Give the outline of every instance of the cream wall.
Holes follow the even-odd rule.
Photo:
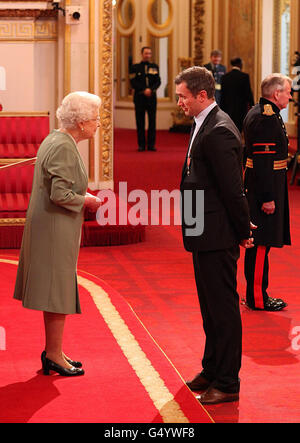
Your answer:
[[[272,72],[273,68],[273,23],[274,15],[273,17],[274,7],[274,0],[263,0],[262,15],[262,24],[263,22],[262,31],[262,46],[261,69],[261,79],[263,79]]]
[[[32,16],[16,18],[13,14],[0,18],[0,65],[5,73],[6,80],[4,89],[0,91],[0,102],[3,107],[3,111],[14,112],[50,112],[50,127],[53,128],[55,124],[56,95],[57,65],[57,33],[56,20],[50,17],[41,20]],[[32,9],[39,8],[43,10],[47,8],[47,2],[20,2],[2,2],[0,4],[0,9]]]
[[[3,107],[3,111],[32,111],[36,110],[34,100],[34,68],[35,64],[34,59],[34,48],[32,44],[8,42],[1,42],[0,47],[0,54],[1,66],[4,68],[6,77],[6,90],[1,91],[1,103]],[[38,109],[41,110],[49,110],[47,109]]]
[[[6,79],[6,89],[0,92],[0,101],[3,107],[3,111],[18,112],[40,112],[49,111],[51,118],[51,127],[55,126],[54,117],[56,106],[56,99],[55,95],[56,87],[56,45],[51,42],[34,43],[12,42],[0,42],[0,60],[1,66],[5,69]]]
[[[66,35],[60,35],[61,39],[65,38],[65,50],[69,56],[69,60],[65,66],[65,82],[64,95],[70,92],[77,91],[89,91],[89,0],[79,0],[81,1],[66,2],[66,6],[80,6],[80,18],[79,22],[68,26],[68,28],[62,27],[61,30]],[[78,148],[83,159],[86,169],[89,169],[89,141],[83,141],[79,143]]]

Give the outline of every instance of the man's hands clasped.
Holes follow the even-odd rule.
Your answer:
[[[240,246],[245,247],[243,248],[248,249],[254,247],[254,238],[252,236],[252,230],[257,229],[257,226],[250,222],[250,229],[251,227],[250,236],[248,239],[245,239],[240,242]]]

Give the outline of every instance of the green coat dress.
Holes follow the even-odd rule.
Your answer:
[[[24,307],[37,310],[65,314],[81,313],[78,292],[76,272],[83,218],[85,195],[88,185],[88,179],[84,165],[75,142],[71,136],[54,130],[43,141],[38,151],[34,174],[32,191],[27,213],[21,248],[14,295],[15,299],[22,300]]]

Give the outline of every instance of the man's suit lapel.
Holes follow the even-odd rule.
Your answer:
[[[191,132],[190,131],[190,136],[189,140],[188,147],[183,168],[182,172],[182,176],[183,176],[186,169],[187,163],[188,154],[193,135],[196,128],[196,125],[195,120],[192,125]]]
[[[191,148],[191,154],[192,154],[195,148],[199,143],[199,139],[201,138],[201,135],[204,131],[206,127],[216,114],[218,112],[219,108],[218,106],[215,106],[207,116],[205,119],[198,132],[196,135]]]
[[[215,115],[218,111],[220,109],[219,106],[215,106],[209,114],[208,114],[195,137],[192,144],[191,151],[191,155],[195,147],[199,144],[199,140],[205,128],[210,121]],[[190,144],[193,136],[193,134],[196,128],[196,126],[195,121],[192,126],[187,152],[184,165],[182,172],[182,177],[183,179],[187,169],[187,165],[188,153],[190,148]]]

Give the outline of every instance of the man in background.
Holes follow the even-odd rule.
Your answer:
[[[242,66],[243,66],[241,58],[238,57],[231,60],[232,70],[224,75],[221,80],[221,96],[220,105],[221,109],[229,115],[236,125],[240,132],[242,132],[243,126],[243,122],[247,114],[247,113],[254,104],[253,94],[251,88],[249,74],[242,72]]]
[[[135,112],[137,129],[138,149],[140,151],[145,151],[147,145],[148,151],[156,151],[155,145],[156,137],[156,121],[157,99],[156,92],[161,83],[159,72],[159,68],[157,64],[151,63],[152,55],[152,51],[150,47],[143,47],[141,51],[142,57],[142,62],[130,66],[130,79],[131,85],[134,90],[134,96]],[[146,145],[145,123],[146,112],[148,115],[148,130],[147,143]]]
[[[225,75],[226,71],[226,67],[225,66],[221,64],[222,58],[222,52],[219,50],[213,50],[210,57],[211,61],[203,66],[205,67],[205,68],[212,72],[213,76],[215,80],[215,99],[218,105],[220,105],[221,95],[221,82],[223,75]]]
[[[249,111],[244,122],[244,130],[246,149],[245,189],[250,209],[251,220],[258,227],[253,234],[255,247],[245,252],[245,277],[247,282],[246,301],[249,308],[257,310],[276,311],[282,310],[288,305],[280,298],[269,297],[267,291],[269,278],[269,264],[268,257],[271,246],[279,248],[291,244],[287,179],[288,137],[280,111],[287,107],[291,98],[291,79],[281,74],[272,74],[262,81],[260,102]]]

